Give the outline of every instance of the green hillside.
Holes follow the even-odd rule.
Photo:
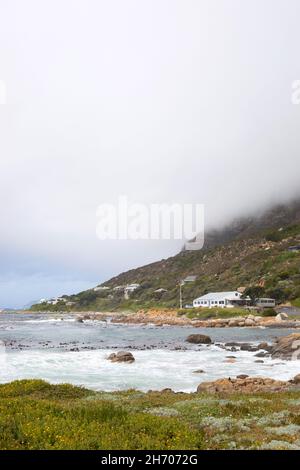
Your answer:
[[[92,310],[101,311],[148,308],[153,307],[179,307],[179,292],[178,283],[188,275],[197,275],[196,281],[183,285],[183,304],[190,304],[194,298],[210,291],[234,290],[240,287],[248,287],[262,286],[261,295],[275,297],[279,302],[290,301],[294,304],[300,306],[300,251],[290,251],[290,247],[300,244],[300,200],[286,206],[278,206],[255,218],[240,219],[222,230],[209,232],[206,237],[206,243],[202,251],[183,251],[175,256],[121,274],[102,284],[110,289],[96,291],[92,289],[72,296],[66,297],[64,301],[52,306],[45,304],[33,306],[33,310]],[[113,290],[118,286],[123,286],[136,282],[141,286],[125,300],[123,290]],[[164,291],[155,292],[159,289]]]

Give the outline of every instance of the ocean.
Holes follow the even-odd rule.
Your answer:
[[[269,358],[263,358],[264,363],[256,363],[257,358],[253,352],[243,351],[230,352],[215,344],[209,346],[188,344],[185,340],[188,335],[194,333],[203,333],[209,335],[215,343],[222,345],[227,342],[250,342],[256,344],[263,341],[272,342],[277,337],[289,334],[294,331],[290,329],[260,328],[215,328],[211,329],[176,326],[132,325],[118,324],[88,320],[80,324],[73,315],[19,314],[0,314],[0,382],[5,383],[14,380],[36,378],[47,380],[51,383],[70,383],[87,387],[94,390],[113,391],[133,388],[143,391],[171,388],[175,391],[193,392],[200,382],[225,377],[234,377],[239,374],[270,377],[276,379],[289,380],[299,372],[298,361],[273,360]],[[110,353],[119,350],[130,350],[136,359],[132,364],[120,363],[112,363],[106,359]],[[224,362],[229,356],[235,356],[235,363]],[[204,373],[196,373],[200,368]]]

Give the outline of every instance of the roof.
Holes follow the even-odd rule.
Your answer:
[[[194,282],[197,278],[197,276],[195,275],[190,275],[186,277],[182,280],[185,282]]]
[[[222,300],[225,298],[230,300],[233,299],[240,298],[241,294],[239,292],[235,291],[231,291],[229,292],[215,292],[209,293],[200,297],[199,297],[194,300],[212,300],[210,299],[217,300]]]
[[[125,288],[127,290],[138,289],[136,288],[140,287],[140,284],[136,283],[132,283],[134,284],[127,285]]]

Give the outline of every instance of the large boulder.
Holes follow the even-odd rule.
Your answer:
[[[266,342],[261,342],[263,343],[259,343],[257,347],[260,350],[270,351],[272,347],[271,345],[270,345]]]
[[[135,359],[131,352],[123,351],[118,351],[120,352],[110,354],[107,359],[111,361],[112,362],[122,362],[131,363],[135,361]]]
[[[233,379],[229,378],[220,379],[215,381],[208,382],[204,382],[200,383],[197,389],[198,393],[206,392],[211,393],[231,393],[238,392],[249,393],[272,392],[282,391],[289,388],[289,384],[286,382],[274,380],[270,378],[256,377],[245,377]]]
[[[186,341],[190,343],[197,344],[211,344],[212,342],[211,338],[209,336],[201,334],[192,334],[187,337]]]
[[[292,383],[299,385],[300,385],[300,374],[298,374],[293,378]]]
[[[289,318],[287,314],[283,312],[279,313],[278,313],[275,318],[277,322],[278,320],[279,322],[288,320]]]
[[[272,347],[270,351],[273,358],[292,359],[300,359],[300,333],[294,333],[287,336],[281,337]]]

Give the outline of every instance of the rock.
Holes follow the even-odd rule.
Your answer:
[[[83,317],[83,320],[90,320],[91,319],[91,315],[87,314],[83,315],[82,319]]]
[[[240,346],[240,350],[243,351],[247,351],[254,352],[258,350],[257,346],[253,345],[249,343],[241,343]]]
[[[107,359],[111,361],[112,362],[124,362],[131,363],[135,361],[135,359],[131,352],[124,351],[120,351],[117,353],[113,353],[109,355]]]
[[[261,322],[263,318],[260,316],[255,316],[254,319],[255,323],[260,323]]]
[[[245,326],[253,326],[255,325],[255,321],[251,319],[247,318],[245,321]]]
[[[205,371],[201,369],[193,371],[193,373],[205,373]]]
[[[236,378],[239,379],[245,379],[249,377],[247,374],[240,374],[239,376],[238,374]]]
[[[275,318],[277,322],[278,321],[282,321],[290,319],[289,318],[287,314],[283,312],[281,312],[277,314]]]
[[[212,342],[211,338],[209,336],[201,334],[192,334],[187,337],[186,341],[190,343],[197,344],[211,344]]]
[[[236,361],[236,359],[230,358],[231,359],[227,359],[222,362],[226,363],[235,363]]]
[[[272,346],[270,350],[272,358],[295,359],[300,359],[300,333],[294,333],[287,336],[282,337]]]
[[[259,343],[257,347],[259,350],[262,349],[266,351],[270,351],[270,350],[272,346],[270,345],[266,342],[261,342],[263,343]]]
[[[292,381],[293,383],[298,385],[299,383],[300,385],[300,374],[297,374],[293,379]]]
[[[271,392],[287,390],[290,386],[287,382],[279,381],[267,378],[259,377],[248,377],[244,378],[237,378],[235,379],[227,378],[209,382],[203,382],[198,385],[197,392],[199,393],[203,392],[214,393],[222,392],[229,393],[239,392],[248,393]]]
[[[82,323],[83,323],[83,318],[80,317],[76,319],[77,322]]]
[[[262,357],[260,358],[264,357],[267,357],[269,354],[266,352],[260,352],[256,354],[255,353],[255,357]]]
[[[256,360],[253,362],[258,363],[264,363],[264,361],[262,360]]]

